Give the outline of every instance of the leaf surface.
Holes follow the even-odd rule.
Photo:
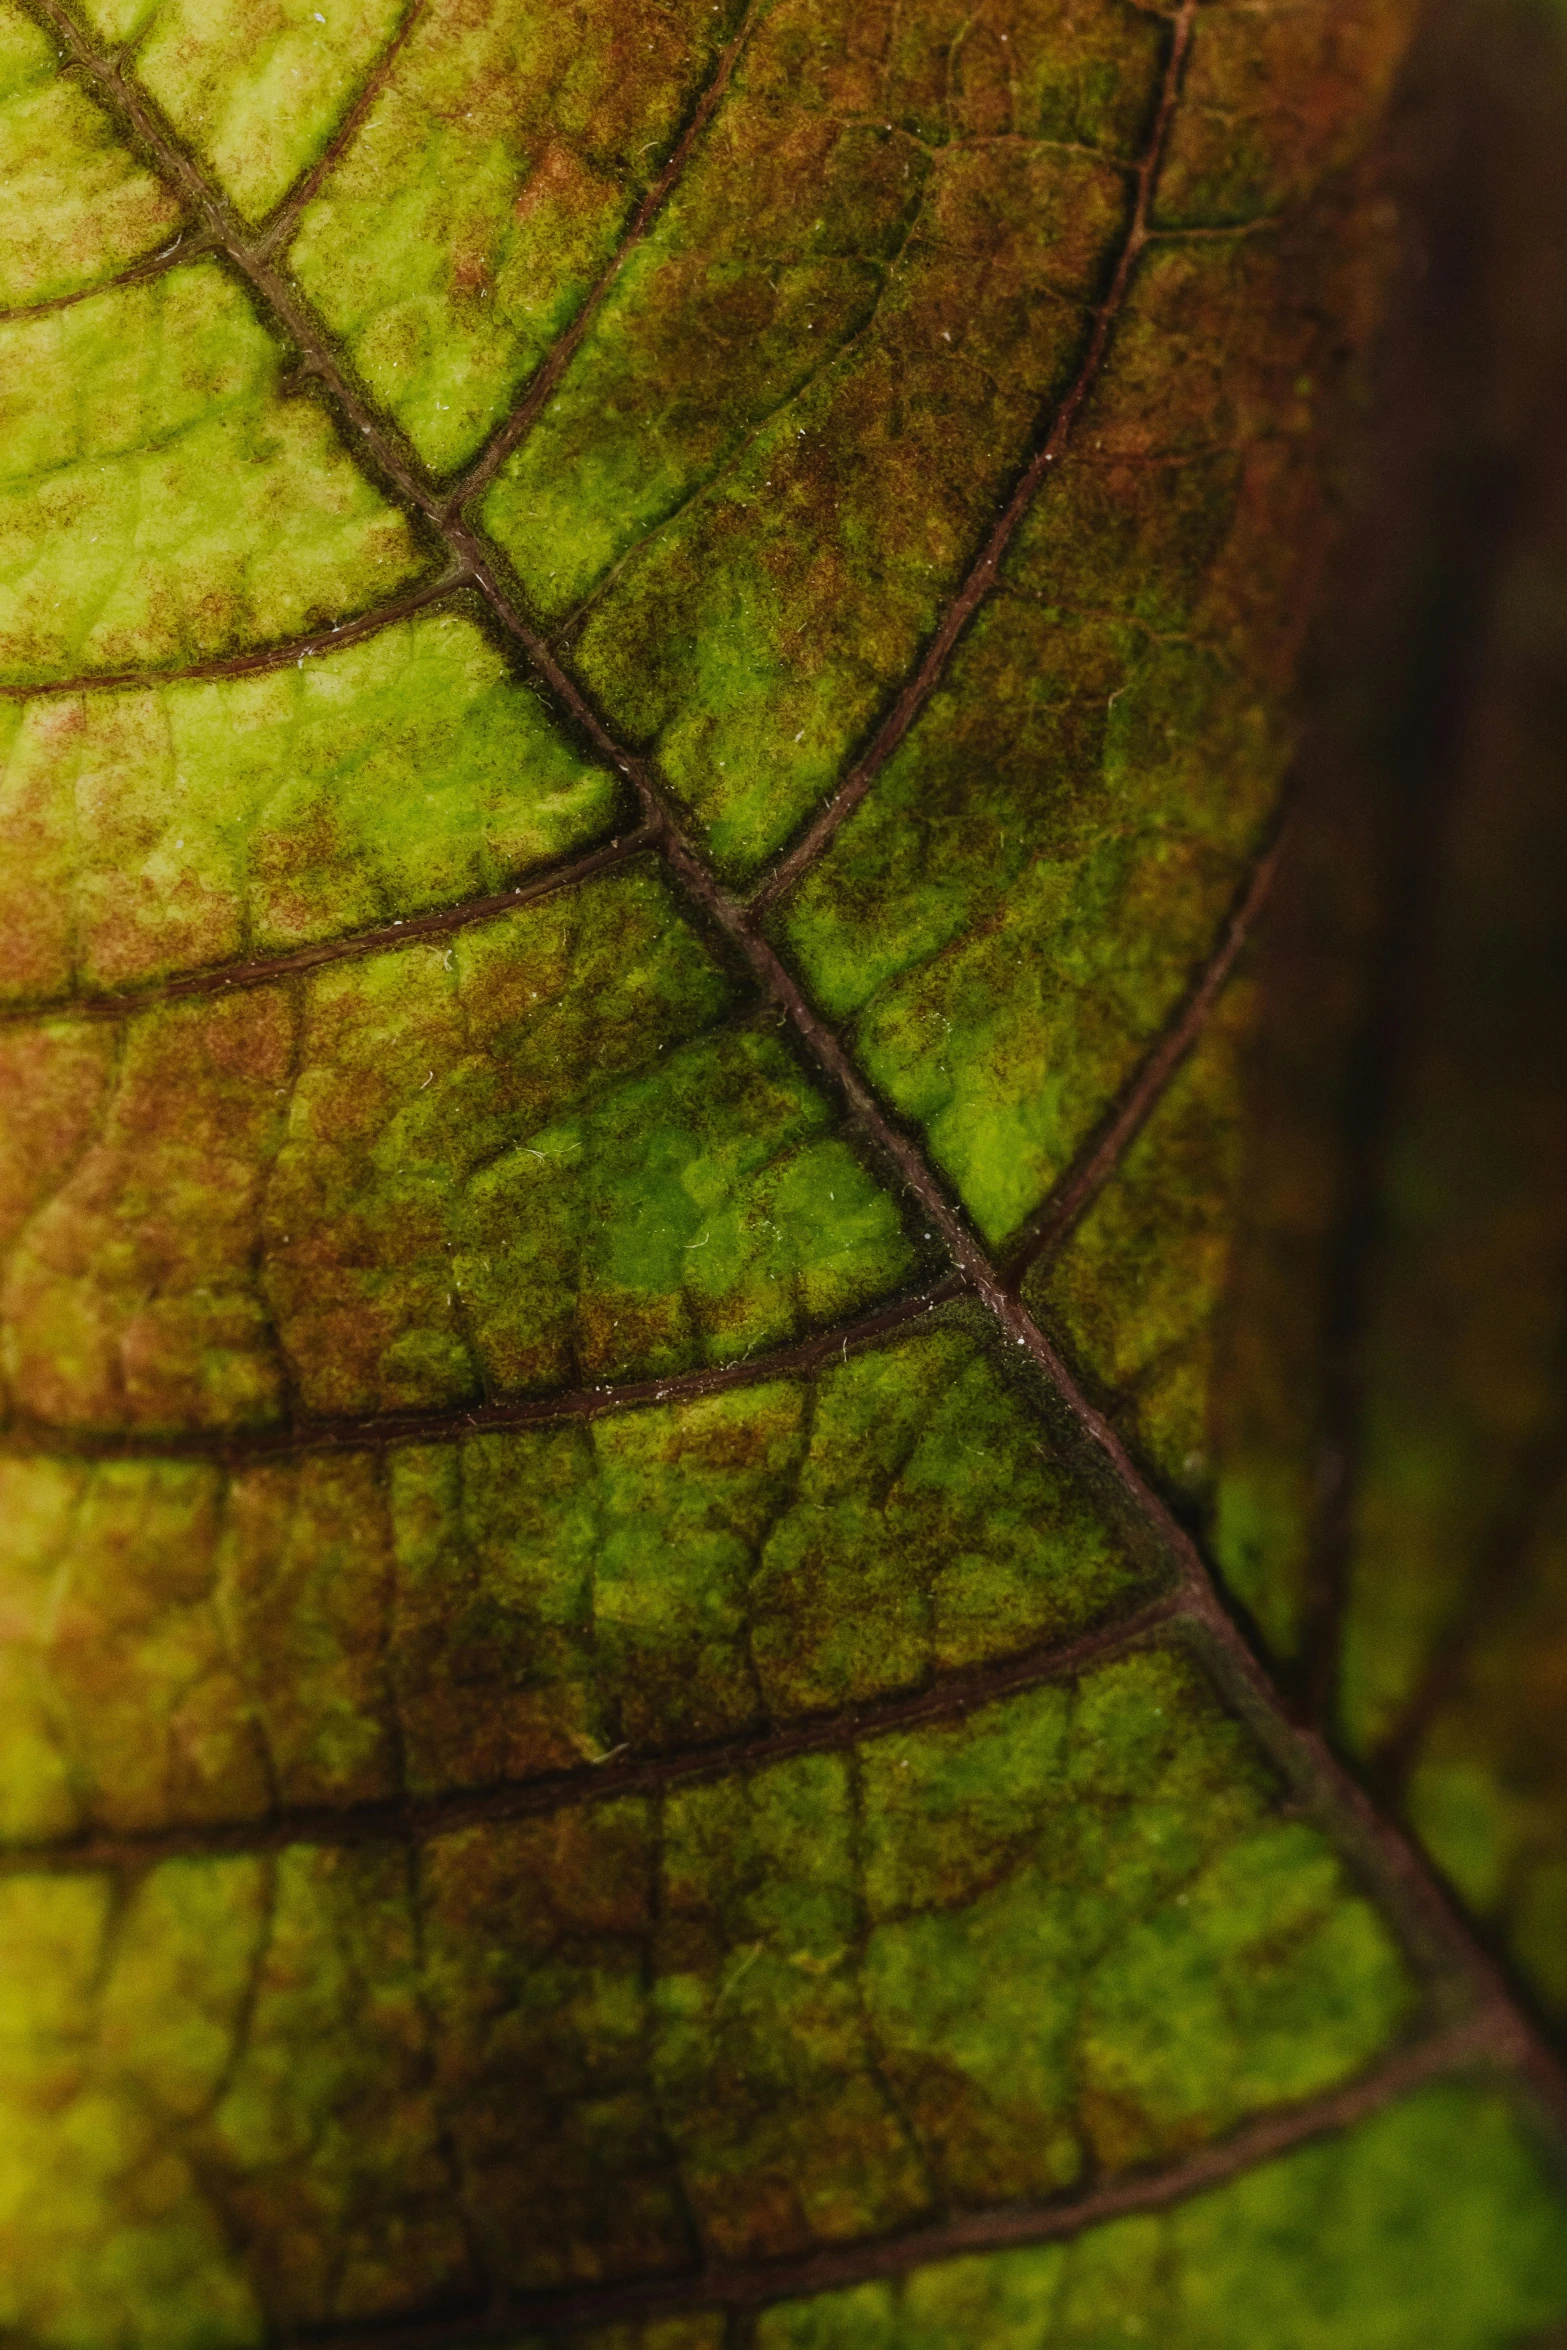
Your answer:
[[[21,2350],[474,2338],[649,2350],[1257,2342],[1492,2350],[1567,2318],[1567,2216],[1550,2167],[1554,2060],[1469,1931],[1236,1629],[1188,1528],[1234,1559],[1234,1479],[1217,1433],[1262,981],[1247,942],[1268,881],[1341,376],[1375,312],[1388,224],[1370,159],[1410,25],[1403,1],[733,5],[104,5],[1,19],[0,401],[0,1087],[0,1917],[0,2325]],[[1286,1660],[1297,1617],[1259,1568],[1240,1596]]]

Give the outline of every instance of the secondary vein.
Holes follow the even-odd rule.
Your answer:
[[[816,862],[839,827],[862,801],[936,689],[958,641],[995,584],[1008,547],[1070,439],[1076,420],[1101,370],[1142,250],[1149,240],[1151,212],[1157,177],[1178,99],[1196,17],[1196,0],[1185,0],[1171,27],[1170,49],[1148,142],[1133,171],[1134,197],[1128,226],[1105,297],[1095,312],[1081,362],[1067,390],[1044,421],[1041,438],[944,615],[919,664],[898,695],[867,748],[820,811],[751,896],[751,908],[758,913],[776,901]]]

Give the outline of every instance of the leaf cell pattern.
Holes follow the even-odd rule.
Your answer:
[[[1088,1461],[1042,1430],[1038,1400],[999,1372],[967,1310],[949,1307],[937,1323],[847,1356],[816,1343],[811,1371],[592,1418],[582,1397],[541,1404],[532,1422],[379,1453],[361,1445],[231,1467],[211,1458],[6,1459],[7,1808],[16,1839],[87,1830],[155,1834],[199,1821],[267,1821],[276,1805],[349,1807],[518,1786],[629,1751],[644,1756],[717,1741],[764,1744],[787,1725],[932,1692],[993,1665],[1022,1671],[1162,1596],[1168,1579],[1131,1522],[1117,1530]]]
[[[1,2329],[18,2350],[233,2350],[421,2325],[526,2350],[882,2350],[1160,2340],[1501,2350],[1567,2321],[1567,2212],[1553,2168],[1556,2061],[1429,1875],[1280,1695],[1222,1605],[1187,1521],[1227,1560],[1238,1510],[1211,1442],[1258,991],[1247,942],[1268,878],[1335,386],[1374,313],[1384,232],[1368,155],[1410,28],[1405,0],[1012,0],[544,8],[534,0],[47,0],[1,15],[0,1086]]]

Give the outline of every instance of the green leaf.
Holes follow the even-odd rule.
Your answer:
[[[0,24],[0,1736],[0,2332],[16,2350],[238,2350],[294,2340],[492,2339],[593,2350],[1053,2350],[1118,2342],[1500,2350],[1567,2318],[1556,2061],[1472,1934],[1306,1718],[1294,1672],[1311,1609],[1237,1423],[1257,1057],[1275,999],[1254,946],[1294,734],[1291,694],[1347,369],[1376,312],[1392,231],[1375,158],[1413,12],[1404,0],[999,0],[416,3],[39,0]],[[1481,1918],[1553,1801],[1502,1821],[1457,1707],[1424,1751],[1405,1809]],[[1340,1735],[1374,1765],[1360,1690],[1398,1678],[1404,1598],[1381,1582],[1350,1617]],[[1538,1863],[1517,1945],[1546,1982],[1556,1880]]]

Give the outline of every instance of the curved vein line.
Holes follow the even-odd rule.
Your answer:
[[[144,1830],[106,1831],[0,1848],[0,1878],[104,1870],[140,1872],[167,1859],[275,1852],[301,1842],[342,1849],[377,1842],[423,1841],[440,1834],[546,1815],[586,1802],[658,1794],[671,1787],[736,1775],[788,1758],[841,1751],[872,1739],[960,1717],[975,1707],[1062,1679],[1127,1652],[1182,1617],[1184,1599],[1169,1593],[1084,1636],[936,1679],[924,1688],[637,1760],[612,1756],[485,1787],[379,1798],[348,1804],[286,1805],[260,1819],[187,1823]]]
[[[309,166],[291,191],[286,191],[263,231],[257,248],[270,254],[290,242],[303,211],[352,142],[377,99],[381,96],[403,49],[426,12],[426,0],[412,0],[348,110],[315,164]]]
[[[0,1027],[50,1020],[126,1020],[169,1004],[223,995],[297,977],[322,966],[398,950],[444,936],[554,896],[656,845],[657,834],[643,825],[573,859],[549,867],[522,884],[334,939],[328,939],[267,956],[203,967],[139,989],[95,993],[0,1006]]]
[[[686,840],[642,761],[617,742],[595,709],[503,591],[478,537],[449,515],[421,469],[402,455],[394,431],[349,384],[327,341],[275,267],[227,237],[225,209],[137,87],[93,48],[62,0],[33,0],[168,172],[196,196],[198,207],[299,345],[378,465],[435,524],[494,609],[601,752],[630,780],[660,837],[661,853],[692,901],[740,950],[861,1129],[892,1162],[942,1235],[957,1267],[987,1304],[1002,1330],[1034,1361],[1102,1456],[1123,1494],[1177,1562],[1189,1621],[1208,1635],[1210,1672],[1287,1778],[1330,1825],[1336,1843],[1355,1856],[1413,1953],[1460,1983],[1480,2006],[1509,2012],[1527,2074],[1560,2123],[1567,2127],[1567,2070],[1512,1996],[1500,1970],[1421,1856],[1394,1823],[1385,1819],[1316,1729],[1293,1720],[1277,1689],[1226,1610],[1195,1543],[1137,1469],[1117,1431],[1083,1394],[1059,1351],[993,1264],[911,1138],[889,1117],[754,923],[754,912],[730,898]],[[1167,129],[1199,0],[1181,0],[1157,122]]]
[[[1161,1100],[1172,1077],[1201,1036],[1270,895],[1287,842],[1287,826],[1280,826],[1270,846],[1256,862],[1205,966],[1094,1135],[1043,1204],[1026,1239],[1007,1259],[1010,1281],[1017,1283],[1042,1260],[1056,1252],[1121,1164],[1125,1154]]]
[[[366,638],[473,583],[463,565],[448,565],[438,577],[408,590],[344,622],[283,643],[240,654],[216,656],[179,667],[95,672],[33,683],[0,683],[0,700],[21,701],[78,696],[114,691],[153,690],[168,686],[251,676],[300,665],[306,658],[322,657]]]
[[[846,373],[874,330],[896,274],[921,219],[928,181],[902,226],[896,246],[881,265],[866,317],[835,347],[826,344],[801,377],[764,412],[747,422],[732,447],[712,460],[705,471],[693,475],[668,508],[652,519],[618,552],[585,595],[550,622],[551,641],[565,649],[575,641],[639,555],[706,498],[710,498],[745,469],[746,464],[778,422],[840,368]]]
[[[1184,3],[1171,28],[1170,49],[1147,146],[1132,172],[1136,187],[1131,216],[1109,287],[1097,310],[1079,366],[973,564],[951,600],[924,654],[859,759],[803,833],[749,897],[752,910],[759,913],[787,891],[819,857],[839,827],[867,795],[881,771],[908,734],[941,679],[957,643],[997,580],[1000,564],[1050,470],[1064,452],[1080,412],[1101,370],[1140,256],[1151,235],[1150,216],[1157,177],[1179,93],[1195,20],[1195,8]]]
[[[90,285],[65,293],[0,310],[0,327],[19,324],[69,309],[97,296],[156,277],[212,249],[212,238],[204,233],[185,242],[182,232],[170,247],[134,263],[115,274]]]
[[[850,1356],[917,1323],[966,1292],[967,1282],[955,1274],[913,1295],[787,1345],[729,1363],[653,1378],[604,1384],[547,1395],[427,1412],[303,1420],[276,1430],[234,1434],[191,1432],[171,1434],[77,1431],[15,1417],[0,1432],[0,1455],[96,1461],[189,1459],[211,1461],[232,1471],[290,1457],[457,1439],[529,1427],[591,1421],[629,1411],[694,1400],[813,1371]]]
[[[1506,2019],[1484,2015],[1431,2033],[1342,2085],[1295,2105],[1273,2109],[1224,2137],[1157,2169],[1142,2169],[1045,2202],[972,2211],[921,2225],[893,2237],[815,2250],[753,2265],[710,2264],[687,2276],[505,2296],[483,2311],[443,2318],[332,2327],[315,2339],[340,2350],[460,2350],[461,2344],[516,2343],[526,2329],[590,2327],[711,2310],[752,2311],[784,2301],[899,2278],[950,2259],[1064,2243],[1118,2219],[1167,2211],[1262,2164],[1370,2119],[1387,2106],[1441,2077],[1505,2067],[1512,2055]]]
[[[717,65],[687,117],[664,164],[632,214],[616,248],[573,319],[536,370],[519,404],[496,429],[483,449],[459,477],[448,499],[448,511],[454,515],[483,493],[506,460],[523,441],[581,345],[607,295],[636,247],[645,239],[680,178],[692,152],[725,95],[736,66],[767,1],[748,0],[738,27],[720,54]]]

